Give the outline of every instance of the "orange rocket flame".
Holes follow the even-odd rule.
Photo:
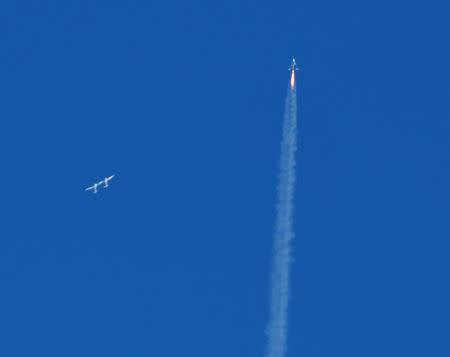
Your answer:
[[[290,82],[291,86],[291,89],[294,89],[295,85],[295,71],[296,70],[292,69]]]

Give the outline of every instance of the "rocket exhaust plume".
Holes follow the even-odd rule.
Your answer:
[[[296,164],[295,155],[297,147],[297,128],[296,117],[297,105],[295,81],[295,73],[294,68],[291,73],[291,77],[286,100],[281,147],[279,174],[279,183],[277,189],[276,220],[275,229],[273,258],[271,270],[270,314],[266,332],[268,337],[266,357],[284,357],[286,353],[288,306],[290,285],[291,241],[294,237],[293,222],[294,196],[296,175],[295,168]]]

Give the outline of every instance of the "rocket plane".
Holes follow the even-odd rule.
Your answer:
[[[295,58],[292,58],[291,64],[289,65],[288,70],[290,71],[294,71],[298,70],[298,67],[296,63]]]
[[[295,71],[298,70],[297,64],[296,63],[295,58],[292,58],[291,64],[289,65],[288,70],[291,71],[291,77],[290,81],[291,89],[294,89],[295,85]]]

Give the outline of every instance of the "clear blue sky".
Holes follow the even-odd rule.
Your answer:
[[[296,234],[287,356],[329,357],[336,356],[450,356],[450,241],[450,104],[449,1],[196,1],[8,1],[0,3],[1,172],[0,303],[0,355],[6,357],[233,356],[262,357],[266,345],[264,331],[268,316],[269,270],[273,236],[275,191],[284,100],[289,79],[287,68],[292,55],[298,61],[299,139],[295,224]],[[117,174],[109,189],[93,196],[83,188],[110,174]]]

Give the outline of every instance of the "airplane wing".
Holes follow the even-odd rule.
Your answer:
[[[113,175],[109,177],[108,180],[110,180],[116,175]]]
[[[86,191],[94,189],[94,187],[92,186],[90,187],[89,187],[85,189]]]

